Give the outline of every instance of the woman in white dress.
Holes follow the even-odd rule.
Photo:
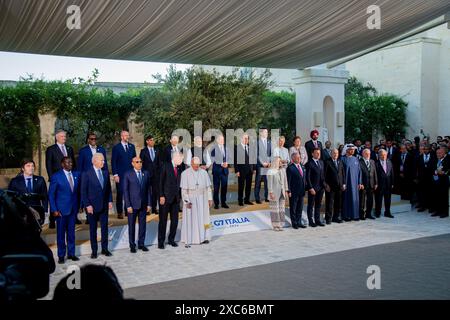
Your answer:
[[[288,149],[284,147],[285,142],[285,138],[284,136],[280,136],[279,138],[279,142],[278,147],[277,146],[274,150],[274,157],[280,157],[281,164],[281,168],[285,170],[287,170],[286,169],[290,162],[290,157]]]

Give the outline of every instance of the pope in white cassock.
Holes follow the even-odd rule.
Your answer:
[[[211,182],[208,174],[205,170],[200,168],[201,160],[197,157],[193,157],[191,161],[191,167],[182,172],[180,185],[182,194],[183,206],[181,237],[181,241],[185,243],[185,247],[189,248],[191,244],[198,244],[209,243],[210,238],[210,209],[212,202]]]

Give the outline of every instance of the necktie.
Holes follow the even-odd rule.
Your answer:
[[[316,149],[317,147],[317,141],[314,140],[314,145]]]
[[[138,179],[141,186],[142,184],[142,175],[141,171],[138,171]]]
[[[336,160],[333,160],[335,167],[338,168],[338,165]]]
[[[406,154],[402,154],[402,163],[406,162],[405,161]]]
[[[174,172],[176,179],[178,176],[178,170],[177,166],[174,166]]]
[[[27,181],[26,185],[27,193],[32,193],[32,191],[31,178],[26,178],[26,183]]]
[[[63,157],[67,157],[67,152],[65,146],[66,145],[62,145],[61,147],[63,155],[65,156]]]
[[[365,160],[367,168],[368,168],[369,171],[370,169],[370,162],[367,160]]]
[[[299,171],[301,176],[303,177],[303,172],[301,167],[298,163],[297,167]]]
[[[155,157],[154,153],[154,149],[152,148],[150,148],[150,155],[152,162],[154,161],[154,157]]]
[[[129,144],[125,144],[125,150],[127,154],[129,150],[128,145]]]
[[[425,164],[427,164],[429,160],[429,154],[425,154],[424,159]]]
[[[382,164],[384,172],[387,173],[387,168],[386,161],[383,161]]]
[[[100,169],[97,169],[97,176],[103,190],[104,186],[104,180],[103,175]]]
[[[316,164],[320,170],[321,167],[320,164],[318,160],[315,160]]]
[[[73,179],[72,174],[71,172],[68,172],[68,179],[70,187],[72,192],[74,191],[74,183]]]
[[[245,151],[248,156],[248,147],[249,146],[245,145]]]

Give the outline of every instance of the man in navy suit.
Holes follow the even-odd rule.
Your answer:
[[[379,152],[379,159],[376,163],[376,168],[378,184],[378,187],[375,193],[375,213],[377,218],[381,217],[381,212],[383,197],[384,199],[385,211],[384,216],[390,218],[394,218],[390,211],[392,190],[394,186],[394,173],[393,166],[392,162],[388,158],[388,152],[382,148]]]
[[[319,136],[319,131],[315,129],[316,130],[311,131],[310,135],[311,139],[305,143],[305,148],[307,152],[308,157],[309,161],[313,157],[312,154],[315,149],[320,149],[321,159],[322,161],[323,159],[323,147],[321,141],[318,140]]]
[[[320,215],[321,205],[323,196],[325,189],[326,184],[325,183],[324,164],[322,160],[320,160],[321,154],[321,148],[316,148],[312,154],[312,158],[308,162],[306,166],[307,172],[306,177],[306,181],[308,193],[308,201],[307,212],[308,216],[309,226],[314,227],[318,226],[323,227],[326,225],[321,222]],[[313,209],[314,211],[314,222],[313,219]]]
[[[302,216],[304,199],[305,193],[305,177],[306,173],[305,169],[301,164],[300,154],[295,152],[291,156],[292,163],[288,166],[287,170],[288,188],[288,192],[290,203],[290,214],[292,226],[294,229],[303,228],[307,228],[301,221]]]
[[[67,249],[67,258],[73,261],[77,261],[80,259],[75,256],[75,220],[79,209],[80,173],[72,171],[73,165],[72,159],[64,156],[61,162],[62,169],[53,174],[50,181],[49,194],[50,210],[51,214],[55,217],[57,229],[58,263],[63,264]]]
[[[74,152],[72,147],[66,145],[67,136],[66,132],[62,130],[57,130],[55,137],[56,143],[48,147],[46,151],[46,168],[49,180],[49,182],[53,174],[61,169],[61,162],[63,157],[67,157],[71,158],[74,170],[76,166],[75,163],[75,159]],[[55,226],[55,217],[50,214],[49,219],[49,228],[54,230]],[[81,225],[81,223],[76,216],[76,223]]]
[[[91,162],[91,167],[82,173],[81,186],[81,197],[82,203],[88,215],[90,230],[90,238],[92,253],[91,258],[96,260],[98,251],[97,236],[97,224],[100,220],[101,230],[101,243],[102,249],[101,253],[106,256],[112,256],[108,249],[108,213],[109,209],[112,209],[112,198],[111,185],[109,177],[109,173],[104,166],[105,160],[102,153],[97,153],[93,155]]]
[[[224,139],[223,135],[219,135],[216,139],[217,144],[211,152],[212,168],[214,191],[213,200],[214,198],[214,208],[219,210],[219,189],[220,191],[220,201],[222,208],[230,208],[226,203],[227,190],[229,170],[228,167],[230,153],[228,148],[224,144]]]
[[[97,146],[97,137],[95,133],[89,133],[87,139],[87,145],[83,147],[79,151],[77,166],[77,170],[81,172],[86,171],[92,167],[92,158],[94,154],[99,153],[103,154],[105,162],[104,165],[104,170],[108,170],[107,160],[106,159],[106,150],[101,146]]]
[[[26,199],[26,204],[31,207],[35,209],[39,212],[45,214],[48,210],[48,197],[47,186],[44,178],[40,176],[34,175],[35,165],[34,161],[29,159],[25,159],[22,164],[21,170],[22,172],[11,180],[8,187],[8,190],[14,191],[22,195],[32,193],[40,195],[40,199]]]
[[[260,204],[261,202],[260,197],[261,183],[264,182],[264,192],[265,202],[269,202],[268,197],[268,191],[267,176],[265,171],[270,167],[271,148],[272,150],[271,143],[268,139],[268,132],[267,128],[261,128],[259,133],[260,137],[257,144],[257,158],[256,171],[254,193],[256,203]]]
[[[129,142],[129,133],[126,129],[121,132],[121,142],[115,145],[112,150],[112,159],[111,161],[112,171],[116,185],[116,208],[119,219],[123,219],[123,212],[124,210],[122,185],[121,181],[125,173],[133,168],[131,164],[134,157],[136,157],[136,153],[135,146]]]
[[[149,173],[150,177],[151,185],[151,189],[152,199],[151,203],[152,209],[152,213],[157,214],[157,206],[159,195],[159,183],[161,160],[161,156],[160,151],[155,148],[155,142],[153,136],[149,135],[145,138],[146,144],[146,148],[143,148],[140,153],[140,157],[142,161],[142,168]]]
[[[151,211],[151,187],[150,176],[147,171],[142,170],[142,159],[136,156],[132,161],[133,169],[124,173],[123,184],[123,189],[125,205],[128,217],[129,239],[130,249],[131,253],[136,253],[135,233],[136,219],[138,218],[139,223],[138,242],[138,249],[144,251],[148,251],[148,249],[145,245],[146,223],[146,213]]]

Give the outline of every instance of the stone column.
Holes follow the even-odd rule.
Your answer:
[[[345,85],[348,80],[349,74],[346,70],[338,69],[310,68],[312,69],[298,70],[293,79],[296,92],[296,125],[297,133],[302,139],[303,144],[310,139],[310,131],[317,128],[321,134],[319,138],[325,144],[324,135],[328,134],[328,138],[334,147],[345,142],[344,113]]]
[[[144,142],[143,124],[141,123],[136,122],[136,114],[132,112],[127,120],[128,127],[131,139],[130,140],[135,146],[137,155],[139,155],[141,149],[143,149],[145,141]]]
[[[45,152],[47,147],[55,143],[55,125],[57,118],[53,112],[47,113],[38,113],[39,123],[39,134],[40,142],[34,152],[33,157],[37,167],[36,172],[47,180],[48,180],[47,172],[45,166]]]

